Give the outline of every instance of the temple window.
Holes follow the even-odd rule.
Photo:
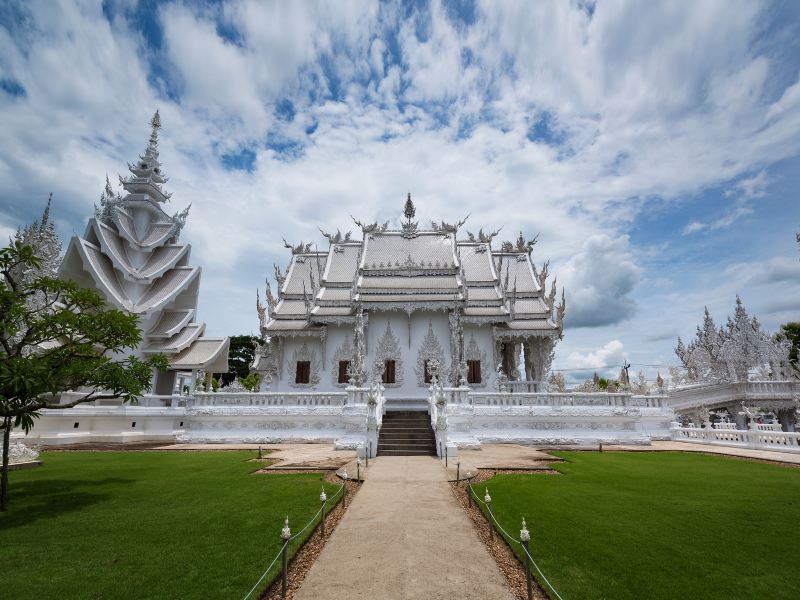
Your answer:
[[[296,369],[295,384],[306,384],[310,383],[310,361],[297,361],[296,365]]]
[[[349,360],[343,360],[338,362],[338,384],[347,384],[349,381],[348,373],[350,362]]]
[[[430,360],[426,359],[423,364],[424,364],[424,383],[428,384],[432,383],[432,374],[429,368],[429,364]]]
[[[396,383],[395,374],[395,360],[385,360],[385,366],[382,378],[382,382],[385,384],[392,384]]]
[[[481,384],[481,379],[480,360],[467,360],[468,371],[467,376],[467,382],[470,384]]]

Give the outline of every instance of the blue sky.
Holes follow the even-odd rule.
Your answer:
[[[0,15],[0,237],[38,216],[51,190],[59,232],[66,238],[83,229],[109,173],[112,181],[145,146],[152,111],[160,108],[163,125],[161,151],[173,212],[193,204],[184,238],[193,244],[192,261],[203,265],[200,310],[211,335],[256,332],[254,296],[275,263],[287,263],[281,238],[323,241],[317,230],[353,229],[349,214],[368,220],[398,219],[406,193],[411,190],[421,218],[453,221],[470,212],[466,230],[504,227],[501,238],[540,233],[536,263],[549,259],[568,300],[566,335],[557,350],[555,368],[594,368],[629,360],[635,365],[674,364],[675,336],[691,336],[706,304],[720,322],[731,312],[737,292],[770,330],[800,317],[800,258],[794,234],[800,227],[797,193],[800,161],[800,2],[469,2],[171,2],[122,0],[105,2],[4,2]]]

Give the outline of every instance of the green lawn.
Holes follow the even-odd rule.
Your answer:
[[[43,454],[44,465],[38,469],[10,472],[10,511],[0,514],[0,563],[3,574],[0,597],[17,599],[180,598],[241,599],[253,586],[281,546],[280,531],[287,514],[294,534],[319,510],[320,474],[250,475],[259,466],[245,460],[255,455],[250,452],[52,452]],[[326,484],[329,497],[339,488]],[[289,547],[293,553],[304,535]],[[275,567],[268,579],[278,573]]]
[[[554,465],[564,475],[497,475],[487,482],[494,513],[505,529],[518,538],[521,517],[525,515],[531,535],[531,554],[565,600],[592,599],[722,599],[800,598],[800,573],[797,562],[800,527],[800,469],[687,453],[556,453],[568,462]],[[483,483],[475,489],[483,499]]]

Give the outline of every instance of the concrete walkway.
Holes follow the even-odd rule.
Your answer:
[[[513,600],[513,595],[500,572],[446,483],[446,472],[434,457],[380,457],[371,461],[367,478],[295,596],[296,600],[411,599],[476,599]]]

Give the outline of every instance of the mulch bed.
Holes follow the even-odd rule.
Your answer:
[[[527,585],[524,567],[499,532],[495,531],[492,536],[492,528],[486,518],[477,506],[477,501],[470,506],[464,481],[460,483],[450,482],[451,489],[464,510],[472,522],[480,539],[492,556],[514,594],[521,600],[527,600]],[[473,489],[480,495],[478,484],[490,478],[497,473],[550,474],[559,474],[554,471],[539,471],[508,469],[499,470],[487,469],[481,469],[472,478]],[[539,600],[548,600],[548,596],[533,578],[533,598]]]
[[[326,528],[324,539],[318,524],[303,545],[289,562],[287,582],[287,593],[286,598],[291,599],[300,587],[309,571],[316,560],[344,514],[346,509],[343,502],[339,501],[330,513],[326,513]],[[279,570],[279,575],[275,580],[259,598],[259,600],[281,600],[281,579]],[[348,508],[361,484],[348,480],[345,484],[347,494],[346,498]],[[325,481],[338,485],[342,485],[342,480],[336,476],[335,471],[329,471],[325,477]],[[274,470],[263,472],[272,473],[287,473],[292,471],[283,470],[279,471]],[[304,470],[298,472],[309,473]]]

